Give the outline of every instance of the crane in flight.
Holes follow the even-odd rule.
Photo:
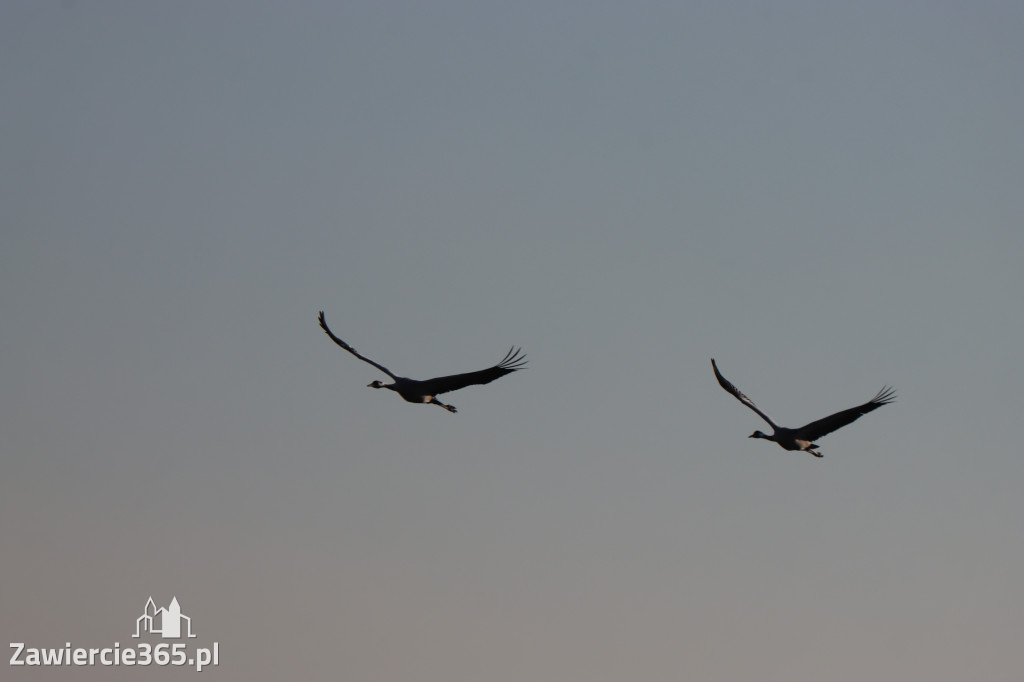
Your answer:
[[[319,311],[319,325],[336,344],[361,360],[375,367],[393,379],[394,383],[386,384],[376,380],[366,386],[376,388],[385,388],[397,393],[405,400],[412,403],[433,403],[453,413],[457,411],[455,406],[443,403],[435,397],[439,394],[454,391],[472,385],[483,385],[525,367],[526,355],[521,353],[521,349],[511,348],[502,361],[489,368],[478,371],[423,380],[416,380],[396,375],[384,366],[362,355],[353,347],[334,334],[327,325],[323,311]]]
[[[721,374],[713,357],[711,361],[718,383],[738,400],[756,413],[772,427],[773,433],[769,435],[757,430],[749,437],[769,440],[775,442],[787,451],[805,451],[819,458],[823,456],[819,451],[820,447],[814,441],[847,425],[868,413],[895,400],[895,390],[890,387],[884,387],[869,401],[861,405],[838,412],[795,429],[779,426],[751,400]]]

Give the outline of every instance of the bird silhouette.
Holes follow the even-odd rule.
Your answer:
[[[443,403],[437,399],[437,395],[457,390],[472,385],[484,385],[515,371],[525,368],[526,358],[519,348],[512,347],[502,361],[487,369],[466,373],[440,377],[424,380],[416,380],[396,375],[384,366],[362,355],[353,347],[334,334],[327,325],[324,312],[319,311],[319,324],[326,334],[338,345],[356,357],[380,370],[393,379],[394,383],[386,384],[376,380],[366,386],[374,388],[385,388],[397,393],[405,400],[412,403],[428,403],[437,405],[453,413],[457,411],[455,406]]]
[[[738,400],[756,413],[774,429],[770,436],[758,430],[748,437],[769,440],[775,442],[783,448],[792,451],[802,450],[821,458],[820,446],[812,442],[849,424],[868,413],[895,400],[895,389],[885,386],[869,401],[861,405],[838,412],[795,429],[779,426],[749,398],[721,374],[713,357],[711,361],[715,375],[720,385]]]

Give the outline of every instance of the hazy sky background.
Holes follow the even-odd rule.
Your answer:
[[[221,666],[202,675],[225,680],[584,681],[1017,681],[1024,667],[1024,457],[1020,434],[1024,325],[1024,5],[999,2],[628,2],[17,2],[0,4],[0,447],[0,642],[42,647],[127,645],[147,597],[164,606],[176,595],[204,647],[219,641]],[[449,395],[458,415],[364,387],[381,374],[332,345],[315,323],[320,308],[337,334],[401,375],[423,378],[484,368],[521,343],[530,370]],[[897,387],[899,401],[822,440],[823,460],[746,437],[766,425],[716,385],[708,358],[780,423],[795,426],[868,400],[884,383]],[[31,670],[4,664],[3,679],[178,679],[195,674],[171,668]]]

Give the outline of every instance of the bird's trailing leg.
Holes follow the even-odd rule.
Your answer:
[[[812,449],[808,449],[807,452],[818,458],[822,458],[823,456],[821,453],[817,451]]]
[[[452,405],[445,404],[441,402],[434,397],[430,401],[430,402],[439,406],[449,411],[449,412],[456,413],[457,411],[456,407]]]

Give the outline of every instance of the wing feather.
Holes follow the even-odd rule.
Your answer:
[[[887,386],[882,388],[871,400],[859,406],[844,410],[808,424],[795,430],[795,437],[799,439],[813,441],[839,429],[851,423],[860,417],[874,410],[895,400],[895,390]]]
[[[435,378],[421,381],[420,385],[424,392],[431,395],[435,395],[457,390],[472,385],[481,385],[486,384],[515,371],[525,368],[526,360],[526,355],[521,353],[521,349],[512,347],[503,360],[491,367],[483,370],[472,372]]]
[[[361,360],[377,368],[396,381],[400,378],[385,367],[362,355],[353,347],[332,333],[325,320],[324,311],[319,311],[319,324],[326,334],[338,345]]]
[[[713,357],[711,361],[718,383],[738,400],[757,414],[776,430],[778,427],[770,417],[756,406],[752,400],[744,394],[734,385],[721,374]]]

